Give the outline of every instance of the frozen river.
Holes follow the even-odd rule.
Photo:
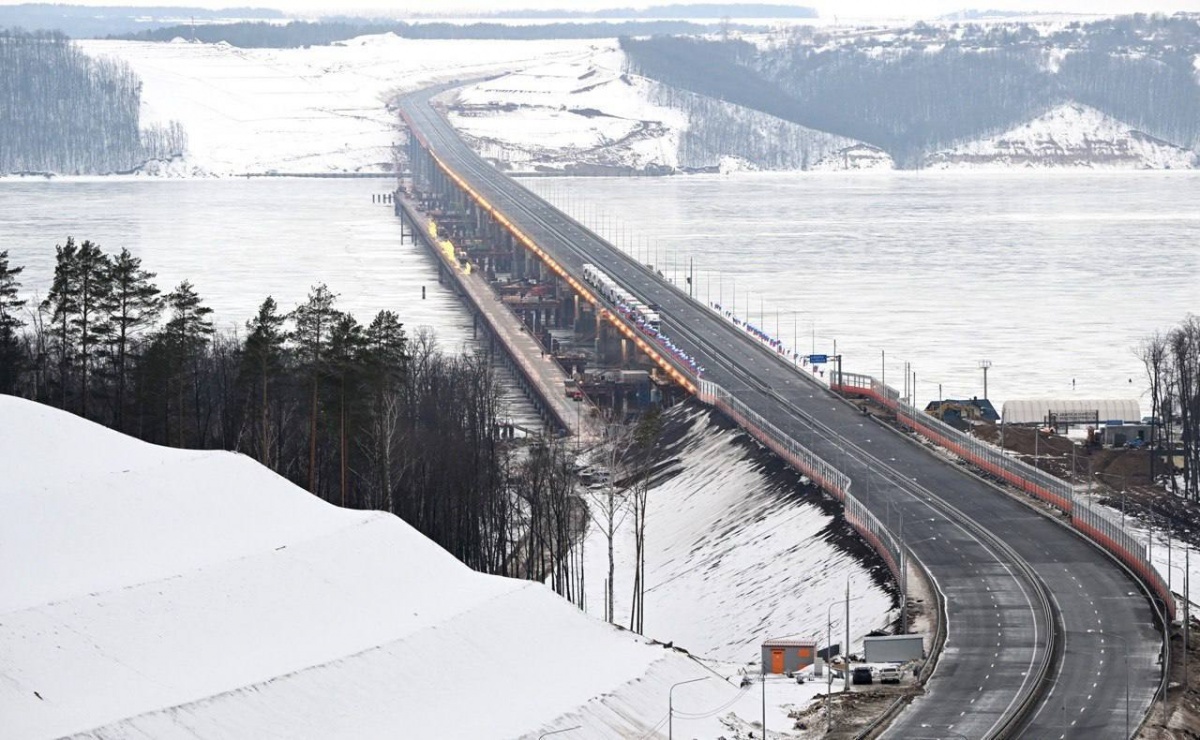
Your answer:
[[[1142,338],[1157,329],[1167,330],[1200,305],[1200,172],[1049,172],[747,174],[648,179],[586,178],[531,179],[525,183],[642,259],[682,282],[690,263],[694,265],[694,289],[701,300],[718,301],[806,353],[843,353],[845,370],[881,374],[884,355],[888,383],[901,387],[905,362],[912,363],[920,403],[939,397],[983,395],[982,359],[990,360],[989,395],[997,405],[1012,398],[1139,398],[1148,415],[1143,368],[1132,351]]]
[[[591,178],[531,179],[525,183],[680,282],[693,261],[697,296],[722,303],[806,352],[843,353],[847,370],[879,374],[884,351],[888,381],[900,386],[904,361],[913,363],[921,402],[936,398],[983,394],[979,359],[992,360],[988,393],[995,402],[1018,397],[1140,397],[1145,405],[1143,371],[1132,350],[1142,337],[1200,309],[1200,174],[1186,173],[932,173],[752,174],[647,179]],[[240,327],[269,293],[287,310],[303,300],[310,286],[323,281],[340,296],[340,306],[364,321],[383,308],[396,310],[411,333],[428,326],[449,351],[472,347],[470,320],[450,292],[438,286],[434,262],[422,249],[400,242],[399,225],[388,206],[373,203],[371,195],[389,188],[389,180],[259,179],[144,181],[110,179],[85,181],[0,180],[0,243],[16,264],[25,264],[25,288],[44,294],[53,272],[54,246],[69,236],[96,241],[109,252],[125,247],[143,258],[165,290],[188,278],[213,308],[221,328]]]

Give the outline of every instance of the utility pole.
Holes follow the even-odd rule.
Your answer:
[[[846,629],[846,645],[845,649],[846,659],[846,670],[844,674],[844,682],[843,693],[848,692],[850,683],[849,657],[850,649],[850,578],[848,574],[846,584],[846,603],[845,607]]]

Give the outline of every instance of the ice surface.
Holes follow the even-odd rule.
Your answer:
[[[1132,350],[1145,335],[1171,327],[1196,308],[1194,286],[1200,285],[1200,252],[1193,248],[1200,234],[1200,172],[969,171],[965,172],[762,173],[674,178],[534,178],[526,184],[642,261],[657,264],[667,277],[681,283],[691,264],[699,299],[720,302],[800,351],[844,355],[844,370],[886,376],[887,383],[903,389],[904,362],[912,363],[920,405],[938,397],[959,398],[984,394],[978,360],[991,359],[988,394],[997,407],[1010,398],[1137,398],[1148,415],[1145,372]]]

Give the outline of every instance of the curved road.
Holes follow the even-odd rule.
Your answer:
[[[915,738],[1018,736],[1040,738],[1121,738],[1137,726],[1152,700],[1160,675],[1157,660],[1160,645],[1149,604],[1137,583],[1108,556],[1069,529],[909,438],[866,417],[772,352],[487,164],[469,149],[428,102],[438,88],[413,93],[398,101],[408,123],[436,156],[572,274],[581,276],[583,262],[595,263],[643,300],[661,306],[664,331],[704,366],[704,378],[721,385],[748,406],[850,476],[853,493],[907,542],[912,554],[924,564],[947,599],[947,635],[944,653],[925,693],[905,709],[891,725],[888,736]]]

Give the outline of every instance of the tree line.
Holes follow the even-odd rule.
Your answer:
[[[129,171],[152,159],[166,159],[184,152],[188,141],[181,125],[176,122],[140,128],[141,81],[126,63],[109,59],[93,59],[81,52],[66,36],[56,32],[25,33],[0,29],[0,111],[0,173],[37,173],[102,174]]]
[[[403,22],[374,22],[351,19],[330,18],[319,22],[295,21],[284,24],[257,22],[220,23],[197,25],[177,25],[112,36],[108,38],[142,41],[165,42],[181,38],[207,43],[224,42],[239,48],[297,48],[332,44],[365,35],[393,34],[401,38],[425,40],[437,39],[492,40],[598,39],[624,35],[636,36],[676,34],[702,34],[717,31],[717,25],[678,20],[655,20],[540,23],[525,25],[492,22],[456,23],[435,21],[411,23]]]
[[[1177,447],[1182,449],[1183,467],[1179,475],[1172,464],[1165,472],[1168,476],[1167,484],[1172,492],[1194,502],[1200,502],[1200,316],[1189,314],[1179,325],[1166,332],[1158,331],[1143,340],[1136,351],[1146,370],[1152,405],[1152,416],[1157,420],[1152,428],[1151,446],[1156,450],[1168,450],[1168,459],[1174,459]],[[1151,477],[1156,475],[1157,454],[1151,454]]]
[[[215,331],[211,310],[188,280],[164,293],[138,258],[125,249],[111,255],[91,241],[58,244],[52,284],[42,300],[27,298],[21,290],[22,267],[10,263],[7,251],[0,251],[0,391],[52,405],[149,442],[183,448],[239,451],[332,504],[393,512],[471,567],[481,571],[549,581],[556,591],[582,604],[582,559],[577,547],[587,516],[576,493],[576,476],[566,448],[552,437],[519,447],[508,441],[498,379],[486,354],[446,355],[426,331],[410,337],[396,313],[381,310],[365,325],[337,306],[337,296],[324,285],[313,286],[305,301],[286,312],[268,295],[239,332]]]

